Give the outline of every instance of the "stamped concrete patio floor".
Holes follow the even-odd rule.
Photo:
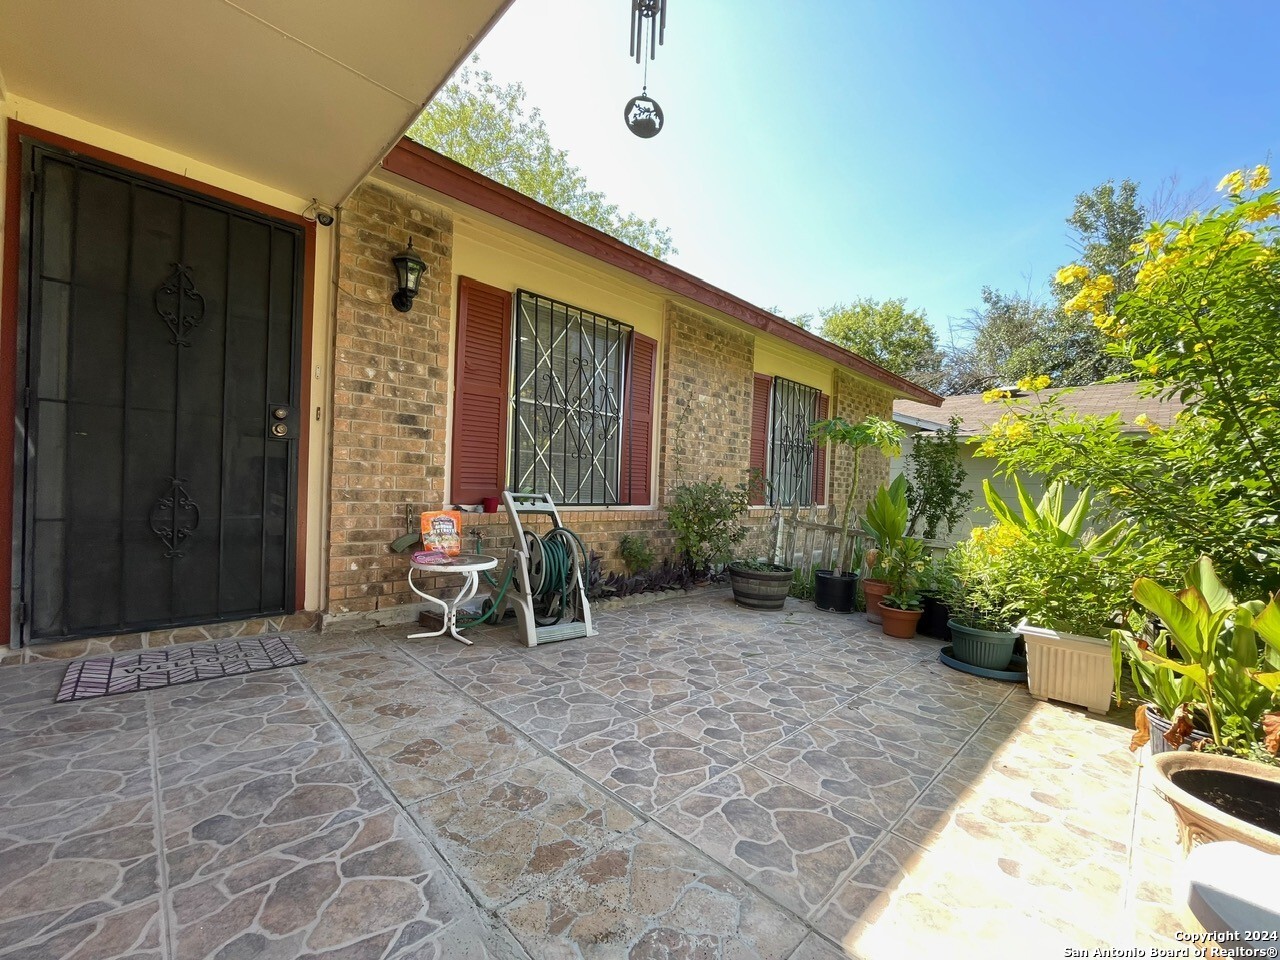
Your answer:
[[[404,627],[347,627],[294,636],[312,661],[302,667],[59,706],[50,703],[66,662],[0,668],[0,956],[40,958],[482,958],[899,958],[905,956],[1062,957],[1066,948],[1178,946],[1167,881],[1176,852],[1169,815],[1139,779],[1122,727],[1030,698],[1022,687],[967,677],[936,663],[937,642],[888,640],[861,618],[826,615],[791,600],[783,613],[749,613],[715,592],[599,615],[599,636],[529,650],[515,645],[510,628],[476,632],[476,645],[403,639]]]

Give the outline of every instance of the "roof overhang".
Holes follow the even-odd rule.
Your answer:
[[[0,97],[33,101],[300,197],[337,205],[372,170],[512,0],[370,0],[360,4],[305,0],[143,0],[0,0]]]
[[[658,286],[670,294],[718,312],[755,329],[801,347],[863,377],[879,382],[895,395],[936,406],[943,402],[940,396],[788,321],[565,215],[408,139],[402,139],[382,162],[383,169],[406,180],[525,229]]]

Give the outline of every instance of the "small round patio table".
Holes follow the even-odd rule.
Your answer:
[[[478,589],[480,572],[494,569],[497,564],[497,557],[475,554],[465,554],[426,563],[411,562],[408,578],[410,589],[424,600],[441,608],[443,624],[437,631],[409,634],[407,639],[422,639],[438,637],[447,634],[463,644],[472,645],[472,641],[461,635],[457,630],[457,608],[474,597]],[[421,574],[435,575],[450,574],[461,574],[464,580],[453,598],[434,596],[418,586],[414,581],[415,571]]]

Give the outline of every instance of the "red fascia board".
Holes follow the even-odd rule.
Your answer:
[[[897,394],[935,406],[941,404],[942,397],[857,355],[667,263],[635,249],[594,228],[578,222],[405,137],[381,163],[384,170],[528,230],[742,322],[751,327],[791,343],[878,382]]]

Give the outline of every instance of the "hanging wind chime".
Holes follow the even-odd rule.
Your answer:
[[[647,95],[647,73],[648,61],[655,58],[656,46],[664,43],[667,0],[632,0],[630,39],[630,51],[637,64],[644,63],[644,79],[641,94],[630,99],[624,109],[624,120],[629,130],[637,136],[646,139],[654,137],[661,131],[664,121],[663,112],[657,101]]]

